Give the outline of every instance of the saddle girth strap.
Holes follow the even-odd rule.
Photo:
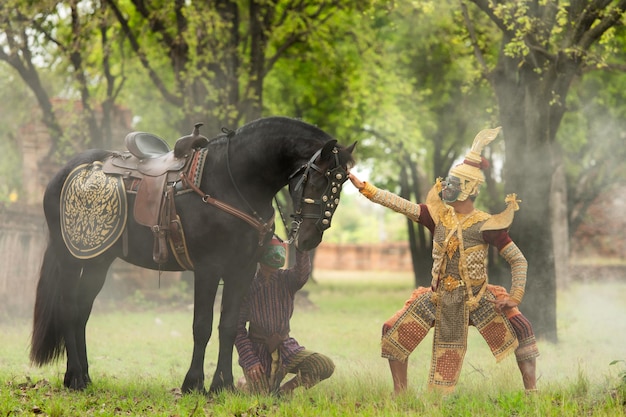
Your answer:
[[[169,203],[170,201],[169,240],[170,246],[176,259],[180,266],[187,270],[194,270],[193,263],[190,259],[184,233],[180,219],[176,211],[174,196],[174,186],[168,186],[168,191],[170,194]]]
[[[161,203],[159,220],[159,224],[152,226],[151,230],[154,236],[153,257],[154,262],[160,265],[168,260],[168,243],[172,250],[176,260],[180,266],[186,270],[193,270],[193,262],[190,260],[180,219],[176,211],[174,196],[175,193],[173,185],[168,185],[165,190]]]
[[[169,185],[164,192],[163,198],[161,200],[159,214],[160,212],[158,224],[151,226],[151,229],[154,236],[153,251],[153,261],[160,265],[168,261],[167,238],[170,219],[170,209],[169,200],[173,198]]]
[[[215,206],[223,211],[241,219],[249,224],[259,232],[259,247],[263,244],[265,237],[268,233],[273,233],[274,217],[273,215],[268,221],[264,222],[226,203],[216,199],[205,193],[198,187],[186,176],[181,173],[181,179],[186,186],[202,197],[202,201],[208,204]]]

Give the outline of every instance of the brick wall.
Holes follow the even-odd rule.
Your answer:
[[[337,244],[324,242],[319,245],[315,252],[314,266],[316,269],[329,270],[369,270],[392,271],[412,271],[412,264],[410,250],[408,242],[393,242],[374,244]]]
[[[0,205],[0,321],[10,315],[22,316],[32,313],[34,303],[35,291],[39,277],[39,272],[41,261],[47,241],[46,229],[42,211],[37,207],[7,207]]]

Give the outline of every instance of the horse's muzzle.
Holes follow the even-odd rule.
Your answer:
[[[317,235],[304,237],[300,234],[295,241],[295,245],[298,250],[304,251],[308,251],[316,248],[321,242],[322,238],[322,234]]]

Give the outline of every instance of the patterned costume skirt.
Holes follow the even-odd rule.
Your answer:
[[[432,328],[439,322],[450,323],[450,318],[441,319],[443,314],[454,315],[460,320],[464,320],[464,330],[455,324],[452,328],[445,325],[436,328],[429,380],[429,386],[451,391],[457,383],[466,349],[467,325],[474,325],[486,341],[498,362],[514,350],[518,361],[526,360],[539,356],[533,331],[528,321],[516,308],[508,310],[505,315],[495,312],[493,305],[486,299],[509,297],[504,287],[489,285],[477,308],[472,313],[461,305],[451,309],[446,307],[444,311],[432,302],[433,291],[429,288],[420,287],[413,292],[402,309],[384,323],[381,347],[383,357],[404,362]]]

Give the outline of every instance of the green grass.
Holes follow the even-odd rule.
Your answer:
[[[191,326],[192,312],[186,308],[164,310],[157,308],[137,312],[135,308],[114,312],[97,306],[88,325],[88,345],[93,383],[85,392],[70,392],[62,387],[64,362],[36,369],[28,361],[30,322],[25,319],[0,326],[0,415],[99,416],[155,415],[160,416],[397,416],[409,415],[444,416],[626,416],[623,384],[626,354],[626,283],[576,284],[558,294],[559,345],[538,342],[542,355],[538,360],[538,394],[529,396],[524,393],[520,375],[513,356],[497,365],[480,335],[472,327],[463,371],[455,394],[443,398],[426,390],[426,383],[433,332],[411,355],[409,370],[409,391],[404,395],[394,398],[387,362],[379,356],[380,324],[401,306],[411,290],[411,278],[405,274],[316,271],[317,284],[307,284],[306,289],[312,305],[300,304],[292,321],[292,335],[308,348],[328,355],[335,361],[336,371],[332,378],[307,391],[297,391],[293,397],[281,400],[227,393],[207,398],[200,395],[181,395],[179,388],[190,361],[192,344]],[[208,345],[205,371],[210,382],[217,357],[217,332]],[[236,379],[242,375],[235,355],[233,368]]]

